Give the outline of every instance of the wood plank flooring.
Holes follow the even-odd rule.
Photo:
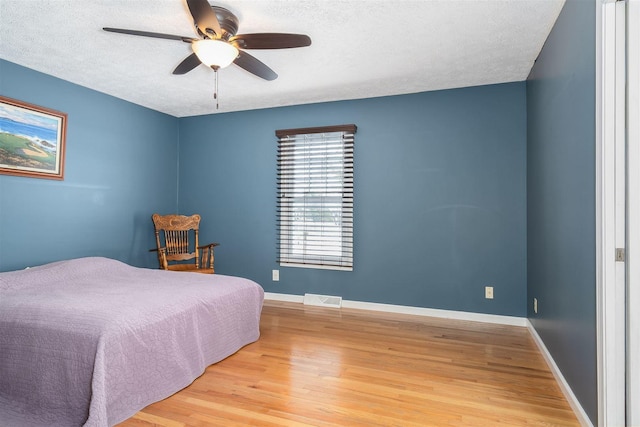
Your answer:
[[[163,401],[151,405],[120,425],[126,426],[332,426],[579,426],[578,421],[564,397],[526,328],[357,310],[310,307],[299,304],[265,301],[261,322],[261,339],[211,367],[190,386]]]

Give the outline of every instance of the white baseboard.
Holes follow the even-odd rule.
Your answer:
[[[303,303],[304,299],[304,295],[296,295],[276,293],[266,292],[264,294],[264,299],[267,300],[279,301],[286,302]]]
[[[530,319],[526,319],[526,325],[540,351],[556,380],[568,402],[576,415],[582,427],[593,427],[593,424],[576,397],[571,388],[565,379],[545,345],[543,341],[529,320]]]
[[[349,308],[403,314],[408,314],[449,319],[490,323],[524,327],[527,326],[527,319],[520,317],[497,315],[447,310],[397,305],[366,302],[346,300],[342,300],[342,308]],[[265,292],[265,300],[269,300],[300,303],[303,303],[303,296]]]

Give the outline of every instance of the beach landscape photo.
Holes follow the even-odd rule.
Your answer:
[[[61,119],[1,102],[0,107],[0,168],[50,173],[57,173],[59,166],[59,131]]]

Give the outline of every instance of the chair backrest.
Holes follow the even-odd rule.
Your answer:
[[[165,215],[153,214],[152,219],[154,224],[157,249],[164,248],[167,261],[184,261],[193,260],[197,269],[199,266],[199,247],[198,238],[199,224],[201,219],[200,215],[196,214],[190,216],[178,215]],[[193,236],[193,240],[190,240],[190,236]]]

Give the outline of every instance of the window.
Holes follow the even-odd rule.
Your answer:
[[[275,131],[278,138],[277,224],[278,228],[278,261],[281,265],[348,270],[353,270],[353,163],[355,124],[326,127],[282,130]]]

